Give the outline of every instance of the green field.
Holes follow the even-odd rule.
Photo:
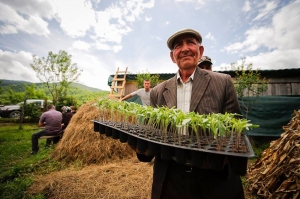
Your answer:
[[[37,174],[44,174],[49,173],[56,170],[60,170],[61,166],[59,162],[54,161],[49,158],[49,155],[54,147],[45,149],[44,148],[46,140],[39,140],[40,148],[41,149],[37,155],[31,155],[31,136],[34,132],[38,131],[37,124],[25,124],[23,130],[19,130],[17,124],[11,123],[0,123],[0,163],[1,167],[0,180],[0,198],[4,199],[27,198],[43,198],[43,195],[33,196],[26,196],[25,198],[24,191],[31,185],[33,177]]]

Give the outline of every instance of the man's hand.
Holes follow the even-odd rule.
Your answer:
[[[46,122],[39,122],[38,125],[40,127],[44,126],[45,124],[46,126]]]

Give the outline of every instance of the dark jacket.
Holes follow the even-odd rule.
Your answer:
[[[203,70],[197,67],[194,75],[191,100],[190,105],[190,110],[200,114],[219,113],[241,113],[235,90],[230,76],[229,75]],[[206,167],[203,171],[208,171],[213,172],[212,176],[207,179],[202,179],[205,177],[201,174],[199,174],[200,181],[204,183],[200,187],[199,183],[199,189],[203,189],[203,193],[207,189],[211,189],[211,186],[214,187],[216,192],[220,192],[219,194],[224,194],[225,198],[227,192],[234,192],[227,195],[227,196],[231,195],[239,194],[243,192],[239,176],[231,173],[230,168],[226,167],[228,171],[226,170],[227,180],[217,183],[218,180],[214,178],[214,165],[210,165],[211,169]],[[173,78],[161,83],[152,89],[150,96],[151,104],[152,107],[161,106],[166,106],[170,108],[177,106],[177,92],[176,75]],[[161,159],[159,154],[155,157],[152,190],[152,199],[160,199],[166,175],[170,169],[170,161]],[[138,154],[139,160],[147,162],[152,160],[153,157]],[[238,183],[236,190],[231,188],[231,183]],[[210,198],[210,194],[208,190],[204,195],[203,198]],[[220,196],[214,196],[211,198],[217,198]]]
[[[73,115],[71,112],[66,112],[68,113],[63,114],[63,118],[62,123],[64,124],[63,129],[64,130],[68,125]]]

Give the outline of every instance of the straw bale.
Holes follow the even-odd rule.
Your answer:
[[[26,191],[26,195],[45,194],[48,199],[83,198],[108,198],[115,199],[113,198],[123,199],[127,198],[134,199],[149,199],[151,196],[151,187],[153,170],[152,167],[152,163],[146,163],[138,162],[136,158],[130,158],[132,159],[120,161],[117,163],[111,163],[100,166],[92,165],[84,167],[82,170],[67,170],[49,173],[51,174],[36,177],[32,186]]]
[[[250,168],[250,172],[248,173],[247,180],[250,185],[250,191],[264,198],[289,198],[293,199],[300,198],[300,110],[294,112],[294,116],[287,126],[282,127],[285,131],[278,140],[271,142],[270,147],[263,152],[262,158],[257,160],[254,165]]]
[[[77,112],[72,118],[67,128],[65,129],[63,137],[56,147],[52,155],[53,159],[57,160],[64,161],[68,163],[75,161],[80,161],[84,164],[99,163],[101,164],[122,159],[126,159],[135,156],[135,152],[125,143],[121,143],[119,140],[115,140],[111,138],[104,135],[100,135],[99,132],[94,132],[93,127],[94,126],[92,120],[97,119],[99,114],[97,106],[95,106],[94,102],[92,101],[81,106]]]

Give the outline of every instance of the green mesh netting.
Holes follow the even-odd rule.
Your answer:
[[[137,95],[135,95],[130,98],[124,101],[130,102],[139,103],[137,104],[143,105],[141,100],[139,96]]]
[[[292,95],[288,96],[264,96],[258,97],[254,104],[253,108],[248,114],[248,119],[251,120],[251,123],[260,125],[260,127],[256,129],[251,130],[247,131],[250,136],[274,136],[278,137],[284,132],[281,126],[286,126],[289,122],[293,116],[292,115],[295,110],[299,110],[300,106],[300,95],[293,96]],[[245,97],[243,99],[246,104],[251,103],[254,98],[252,97],[249,98]],[[240,97],[239,102],[242,109],[242,102]],[[246,113],[243,108],[242,112],[245,117]]]

